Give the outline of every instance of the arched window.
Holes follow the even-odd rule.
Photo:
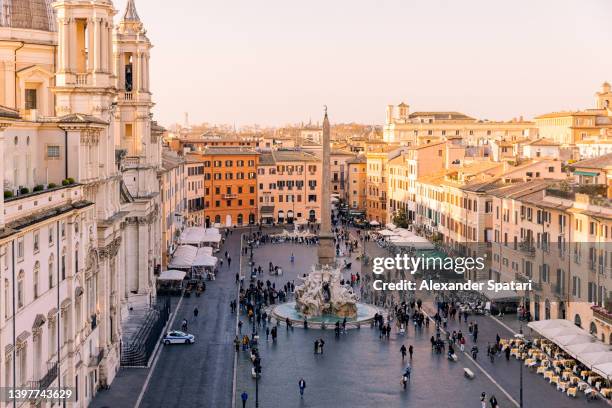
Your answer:
[[[4,282],[4,317],[7,318],[9,314],[10,308],[9,310],[10,305],[9,300],[10,299],[9,292],[9,283],[8,279],[5,279]]]
[[[597,327],[595,323],[591,321],[589,330],[590,334],[591,334],[595,336],[597,335]]]
[[[18,308],[22,308],[24,305],[25,301],[24,296],[25,296],[24,291],[24,280],[25,274],[23,270],[20,270],[18,274],[17,293],[17,302]]]
[[[39,283],[40,265],[39,261],[36,261],[34,268],[33,275],[33,293],[34,299],[37,299],[39,295]]]
[[[79,271],[79,252],[78,247],[79,249],[79,245],[77,242],[76,246],[75,255],[75,267],[74,274],[78,273]]]
[[[551,318],[551,311],[550,302],[547,298],[545,301],[545,319],[547,320]]]
[[[579,314],[576,314],[574,320],[574,324],[579,327],[581,327],[581,318]]]
[[[54,256],[52,253],[49,258],[48,265],[48,285],[49,289],[53,288],[54,284],[54,278],[53,280],[54,274]]]
[[[63,248],[62,251],[60,267],[61,280],[63,281],[66,277],[66,248]]]
[[[220,223],[221,219],[220,215],[216,215],[215,218],[215,223],[218,224]]]

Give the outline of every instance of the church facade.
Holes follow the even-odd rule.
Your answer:
[[[87,406],[99,386],[111,383],[119,366],[122,324],[136,306],[151,304],[155,297],[155,274],[162,262],[160,175],[162,171],[161,128],[153,121],[149,74],[151,44],[132,0],[115,23],[116,11],[111,0],[80,1],[70,0],[0,0],[0,185],[4,194],[0,199],[0,282],[2,286],[0,306],[0,387],[76,387],[78,399],[72,406]]]

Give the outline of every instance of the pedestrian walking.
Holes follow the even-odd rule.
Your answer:
[[[480,400],[481,402],[481,408],[487,408],[486,405],[487,401],[486,399],[486,395],[484,391],[483,393],[482,391]]]
[[[228,270],[231,266],[231,264],[232,258],[230,257],[227,258],[228,266]]]
[[[407,350],[404,344],[403,343],[400,349],[400,351],[402,356],[402,360],[403,362],[406,356]]]
[[[498,407],[498,403],[495,396],[493,395],[492,395],[489,400],[489,401],[491,408],[496,408]]]
[[[412,360],[413,356],[413,354],[414,350],[413,345],[410,345],[408,349],[410,360]]]
[[[324,350],[325,341],[321,338],[319,338],[319,348],[320,354],[323,354]]]
[[[241,395],[242,405],[243,408],[247,407],[246,406],[246,403],[248,399],[248,395],[245,390]]]
[[[300,394],[300,398],[303,398],[305,387],[306,389],[306,383],[304,379],[302,378],[300,378],[299,382],[298,380],[298,385]]]
[[[317,339],[315,339],[314,344],[314,354],[318,354],[319,350],[319,340]]]
[[[194,320],[198,317],[199,311],[197,307],[195,307],[193,311],[194,319]]]

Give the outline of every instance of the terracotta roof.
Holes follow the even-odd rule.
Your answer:
[[[560,112],[554,112],[548,113],[534,117],[537,119],[556,118],[560,117],[579,116],[592,116],[596,115],[595,113],[591,113],[583,111],[564,111]]]
[[[275,163],[274,156],[270,153],[261,153],[260,156],[259,161],[259,165],[264,166],[270,166],[275,165],[276,161]]]
[[[73,123],[90,124],[94,124],[107,125],[109,123],[97,117],[91,115],[76,113],[72,114],[69,114],[61,117],[56,120],[60,123]]]
[[[346,163],[349,164],[363,164],[367,163],[367,157],[364,155],[359,155],[355,157],[347,160]]]
[[[470,120],[474,121],[475,119],[464,114],[459,112],[453,111],[434,111],[432,112],[415,112],[409,115],[409,118],[428,117],[432,117],[436,120]]]
[[[204,155],[258,155],[259,153],[252,149],[247,147],[217,147],[209,146],[201,153]]]
[[[320,162],[320,160],[318,157],[312,154],[300,151],[290,150],[277,150],[272,152],[275,162],[300,161]]]
[[[598,169],[606,167],[612,165],[612,153],[608,153],[608,154],[593,158],[580,161],[572,164],[571,168],[575,169],[576,168],[591,168]]]
[[[529,143],[527,143],[527,145],[536,146],[560,146],[559,144],[551,140],[542,138],[543,139],[538,139],[533,141]]]

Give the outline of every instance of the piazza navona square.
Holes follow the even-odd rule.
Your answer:
[[[484,0],[354,2],[313,0],[309,2],[183,0],[172,3],[147,0],[0,0],[0,275],[0,407],[140,408],[157,407],[240,408],[420,407],[443,408],[603,407],[612,404],[612,86],[611,3],[605,0],[488,1]]]

